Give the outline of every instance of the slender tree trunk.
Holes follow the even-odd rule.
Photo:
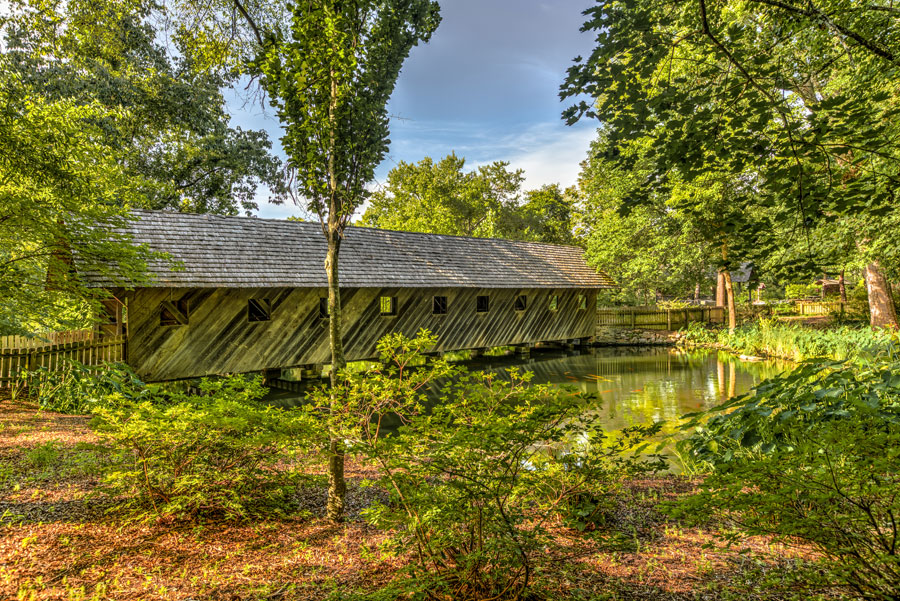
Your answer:
[[[723,280],[723,286],[725,294],[725,304],[727,305],[729,333],[733,333],[736,327],[736,306],[733,285],[730,272],[727,268],[728,260],[728,248],[726,243],[723,243],[721,250],[723,266],[719,271],[719,275]]]
[[[330,232],[326,260],[326,266],[329,287],[328,296],[329,322],[329,333],[332,355],[332,367],[330,377],[332,390],[336,390],[341,371],[346,364],[342,343],[341,328],[341,313],[340,292],[338,276],[338,259],[340,244],[340,239],[336,233]],[[327,506],[327,518],[336,522],[343,521],[345,504],[346,488],[344,473],[344,450],[340,439],[332,433],[329,446],[329,474]],[[334,406],[341,401],[332,397],[331,401]]]
[[[346,364],[342,341],[341,326],[341,311],[338,263],[341,238],[342,206],[340,200],[335,163],[336,145],[336,135],[337,81],[333,69],[331,74],[331,101],[329,107],[329,120],[330,124],[328,173],[329,177],[329,209],[326,232],[328,247],[325,264],[328,281],[329,334],[332,358],[332,368],[330,376],[332,390],[331,403],[333,412],[343,400],[336,398],[338,384],[342,371]],[[329,450],[329,482],[326,512],[327,518],[340,523],[344,518],[346,487],[344,472],[344,448],[340,438],[333,431],[330,435]]]
[[[847,301],[847,297],[845,281],[845,268],[842,267],[839,277],[839,284],[840,298],[841,302],[846,303]]]
[[[865,280],[867,288],[870,313],[870,324],[873,328],[878,327],[898,329],[898,321],[890,286],[886,279],[878,261],[872,261],[865,268]]]
[[[826,296],[826,290],[827,274],[823,273],[822,284],[820,293],[821,299],[824,303]]]
[[[733,333],[736,327],[736,306],[733,286],[730,273],[728,270],[723,270],[725,283],[726,301],[728,316],[728,324],[729,332]]]
[[[701,294],[701,284],[699,280],[698,280],[695,285],[694,294],[694,301],[698,303],[699,303]]]
[[[716,299],[715,306],[725,306],[727,301],[726,299],[725,282],[724,272],[720,270],[717,276]]]

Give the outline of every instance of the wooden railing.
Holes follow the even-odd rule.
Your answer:
[[[807,316],[820,315],[839,314],[843,315],[845,311],[845,307],[846,303],[839,301],[828,302],[822,301],[796,301],[797,312],[801,315]]]
[[[125,361],[127,336],[117,336],[94,340],[90,339],[80,341],[21,348],[0,348],[0,388],[15,386],[23,373],[42,368],[52,371],[59,370],[65,366],[66,360],[73,360],[89,366],[99,366],[105,363]]]
[[[60,332],[47,332],[30,337],[10,335],[6,336],[0,336],[0,349],[20,349],[44,347],[44,346],[80,342],[92,340],[95,334],[94,330],[90,329],[83,329]]]
[[[639,328],[648,329],[676,330],[692,322],[715,323],[723,323],[725,319],[725,307],[695,307],[683,309],[668,309],[629,307],[602,308],[597,310],[598,320],[598,327]]]

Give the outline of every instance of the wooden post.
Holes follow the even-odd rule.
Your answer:
[[[671,331],[672,330],[671,309],[667,309],[666,312],[666,318],[667,330]]]
[[[635,318],[635,310],[633,309],[632,308],[630,313],[631,315],[631,327],[632,329],[635,328],[636,323]]]

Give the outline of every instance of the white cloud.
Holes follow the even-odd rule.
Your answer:
[[[509,150],[495,160],[504,160],[510,163],[511,168],[524,170],[526,189],[535,189],[547,184],[559,183],[563,188],[576,184],[580,169],[580,163],[586,158],[590,144],[596,135],[594,127],[567,127],[558,123],[545,123],[534,126],[510,139],[508,145]]]

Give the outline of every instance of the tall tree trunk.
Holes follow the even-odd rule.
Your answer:
[[[725,283],[726,301],[728,316],[728,324],[729,332],[733,333],[736,327],[736,307],[733,284],[732,283],[730,272],[727,270],[723,270]]]
[[[825,301],[826,296],[826,292],[827,274],[823,273],[822,284],[820,293],[821,301]]]
[[[701,282],[698,280],[695,285],[694,294],[694,300],[695,302],[699,303],[701,294]]]
[[[839,281],[840,302],[847,303],[847,297],[845,281],[845,268],[842,267],[840,273],[838,283]]]
[[[723,280],[723,286],[725,294],[725,303],[727,307],[729,333],[733,333],[736,327],[736,306],[733,285],[730,272],[727,268],[728,262],[728,248],[726,243],[723,243],[721,250],[723,266],[719,271],[720,276]]]
[[[716,298],[715,302],[716,306],[725,306],[727,301],[726,299],[725,282],[724,272],[721,269],[718,273],[717,277]]]
[[[333,69],[330,74],[331,78],[329,114],[329,154],[328,167],[330,199],[326,233],[328,245],[325,267],[328,279],[329,334],[332,358],[332,366],[330,381],[332,389],[331,402],[331,411],[338,409],[343,400],[336,398],[341,372],[346,364],[341,335],[341,311],[338,263],[342,229],[342,204],[338,187],[335,161],[336,147],[336,112],[338,99],[337,80]],[[346,487],[344,472],[345,455],[342,441],[336,433],[331,432],[329,446],[329,482],[326,512],[327,518],[340,523],[344,518]]]
[[[898,329],[898,320],[889,284],[878,261],[872,261],[865,268],[865,280],[867,288],[870,313],[870,324],[872,328],[879,327]]]
[[[340,245],[340,238],[337,232],[329,231],[326,267],[329,288],[328,292],[329,332],[332,360],[330,379],[332,390],[336,391],[341,371],[346,364],[342,343],[341,328],[341,309],[338,273],[338,260]],[[346,486],[344,475],[344,451],[340,438],[331,433],[329,448],[329,473],[327,507],[326,512],[328,519],[337,522],[343,521],[345,504]],[[335,406],[342,401],[334,397],[335,391],[330,402]]]

